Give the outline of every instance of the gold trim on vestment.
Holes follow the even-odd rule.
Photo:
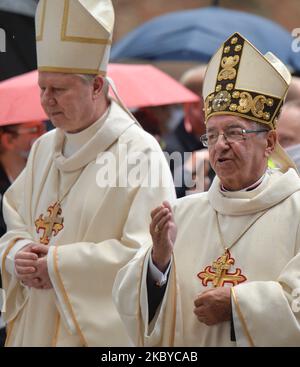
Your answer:
[[[12,241],[11,242],[7,247],[2,256],[2,260],[1,267],[2,265],[1,269],[5,269],[5,266],[6,258],[8,254],[13,247],[16,243],[18,241],[22,239],[23,238],[18,238]],[[2,270],[2,278],[4,273]]]
[[[58,283],[58,285],[68,308],[74,323],[78,334],[84,346],[87,346],[87,344],[77,321],[72,307],[62,281],[58,268],[57,261],[58,261],[57,256],[57,246],[55,246],[54,249],[53,259],[54,265],[54,270],[56,274]]]
[[[140,278],[139,283],[140,285],[138,289],[138,295],[136,304],[137,310],[138,322],[137,329],[136,331],[138,336],[137,345],[139,347],[143,347],[145,346],[143,341],[144,339],[144,331],[142,326],[143,324],[141,320],[142,320],[141,309],[140,305],[141,293],[141,286],[143,275],[143,273],[145,258],[147,256],[148,252],[149,251],[147,251],[143,260],[140,265]]]
[[[177,293],[176,276],[176,272],[175,257],[173,253],[172,256],[172,267],[171,271],[172,273],[170,278],[174,276],[174,280],[170,279],[172,281],[170,285],[174,286],[175,283],[175,289],[173,290],[174,294],[173,305],[173,317],[172,324],[173,326],[172,331],[170,337],[169,345],[173,347],[174,347],[174,343],[176,330],[176,320],[177,300]],[[172,293],[172,289],[168,291],[171,291]]]
[[[6,258],[10,251],[14,246],[18,240],[23,239],[21,238],[17,238],[10,243],[6,249],[3,254],[2,259],[1,269],[5,269],[5,266]],[[15,318],[9,322],[8,323],[6,327],[7,331],[7,334],[5,343],[5,347],[9,346],[8,345],[11,334],[14,324],[15,319],[17,318],[18,314],[17,314]],[[3,270],[2,273],[2,282],[4,286],[5,279],[4,274],[5,276],[5,272]]]
[[[52,347],[56,347],[57,345],[59,331],[60,323],[60,315],[58,311],[57,310],[57,315],[55,324],[55,328],[54,337],[52,343]]]
[[[8,347],[8,346],[12,332],[13,327],[16,319],[18,317],[16,316],[15,318],[6,325],[6,332],[7,334],[4,347]]]
[[[247,337],[251,347],[253,347],[255,346],[252,338],[250,334],[245,320],[240,308],[236,295],[234,290],[234,286],[229,289],[231,290],[231,294],[235,304],[237,312],[238,315],[244,330],[244,332],[246,336]]]

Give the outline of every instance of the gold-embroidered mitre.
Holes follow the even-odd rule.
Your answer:
[[[214,55],[208,65],[203,85],[203,97],[205,101],[205,122],[213,115],[225,114],[237,115],[254,121],[268,125],[273,129],[275,128],[277,119],[291,80],[291,76],[285,65],[275,56],[270,52],[265,55],[261,54],[250,42],[238,33],[236,33],[229,37]]]
[[[114,12],[111,0],[40,0],[36,12],[36,31],[37,51],[38,69],[42,71],[83,74],[99,74],[105,76],[110,54],[114,21]]]

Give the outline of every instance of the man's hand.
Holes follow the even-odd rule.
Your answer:
[[[37,262],[37,268],[36,275],[39,280],[39,286],[34,288],[44,289],[48,289],[53,288],[49,275],[48,270],[47,260],[47,256],[49,249],[49,247],[45,245],[36,245],[32,247],[32,252],[38,255],[39,258]]]
[[[15,265],[16,275],[22,284],[29,287],[33,287],[39,289],[46,289],[53,288],[49,277],[47,265],[47,259],[48,247],[44,245],[34,244],[36,243],[31,243],[20,250],[15,256]]]
[[[195,307],[194,312],[197,317],[199,321],[209,326],[217,324],[225,321],[229,321],[231,317],[231,296],[229,287],[219,287],[211,289],[205,291],[198,296],[194,302]]]
[[[38,255],[32,252],[32,247],[36,245],[34,243],[30,243],[17,252],[14,259],[16,275],[18,280],[24,284],[27,285],[28,282],[32,282],[35,277],[36,269],[37,265]]]
[[[171,206],[166,200],[163,204],[152,211],[151,214],[152,221],[150,225],[150,231],[152,238],[153,243],[152,258],[154,264],[161,272],[165,271],[171,259],[173,248],[177,233],[177,229],[174,221]]]

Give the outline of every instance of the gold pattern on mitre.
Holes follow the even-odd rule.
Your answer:
[[[36,34],[38,69],[41,71],[88,74],[96,74],[105,75],[109,59],[114,22],[114,12],[111,0],[40,0],[37,8],[35,20],[36,22]]]
[[[208,65],[203,85],[203,95],[205,102],[205,119],[208,120],[210,116],[223,113],[227,113],[240,116],[257,122],[269,125],[271,129],[274,128],[290,82],[291,78],[290,74],[285,66],[273,54],[269,53],[264,56],[247,40],[238,33],[235,33],[225,42],[212,58]],[[213,99],[210,98],[214,95]]]
[[[239,60],[239,56],[237,55],[234,56],[224,57],[221,62],[221,69],[218,75],[218,81],[227,80],[231,80],[235,79],[236,75],[236,71],[234,67],[238,64]]]
[[[214,98],[212,102],[212,109],[215,111],[225,111],[230,104],[231,100],[231,94],[227,91],[220,91]]]

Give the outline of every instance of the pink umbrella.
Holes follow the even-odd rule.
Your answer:
[[[115,82],[119,94],[125,105],[129,108],[133,108],[182,103],[189,103],[199,101],[199,97],[187,89],[174,79],[165,73],[150,65],[110,64],[108,70],[108,76]],[[4,81],[0,83],[0,125],[10,124],[35,120],[46,120],[47,118],[40,104],[39,93],[39,88],[37,83],[38,77],[37,70]]]

